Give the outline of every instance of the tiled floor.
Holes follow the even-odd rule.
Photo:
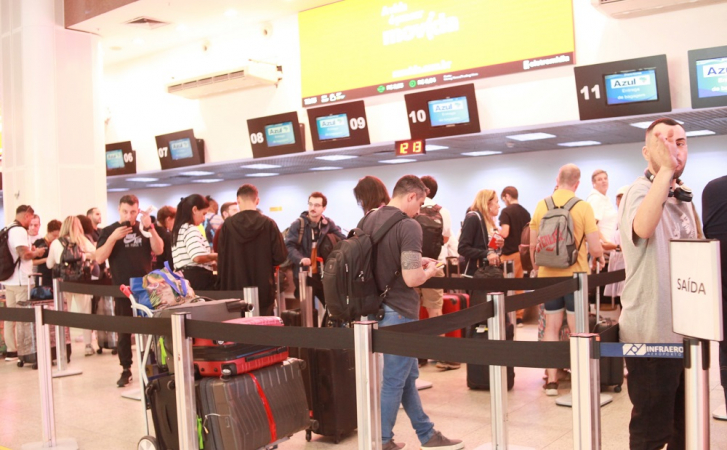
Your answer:
[[[138,441],[146,432],[139,402],[121,398],[122,391],[115,384],[120,372],[117,358],[107,350],[103,355],[83,357],[83,344],[74,342],[72,368],[84,370],[81,376],[53,379],[57,437],[75,437],[81,449],[135,449]],[[443,372],[430,364],[421,371],[421,378],[434,383],[433,388],[421,392],[424,408],[444,435],[463,439],[469,450],[491,440],[489,392],[467,390],[465,369]],[[548,450],[572,448],[572,409],[556,406],[553,398],[546,397],[541,389],[543,369],[517,368],[515,386],[508,396],[510,444]],[[0,362],[0,448],[20,449],[23,444],[41,440],[40,402],[37,372],[28,367],[19,368],[13,363]],[[613,394],[614,402],[602,408],[602,445],[604,449],[628,449],[628,425],[631,406],[624,386],[623,393]],[[301,431],[279,447],[284,450],[315,450],[324,449],[355,450],[358,446],[355,432],[336,446],[331,439],[315,436],[309,444]],[[710,381],[712,409],[725,404],[716,363],[716,344],[713,348],[713,367],[710,373]],[[408,443],[409,448],[418,448],[418,441],[402,410],[395,430],[397,442]],[[710,420],[712,449],[727,449],[727,423]],[[517,340],[536,340],[536,325],[527,325],[517,331]],[[136,379],[130,387],[139,387]]]

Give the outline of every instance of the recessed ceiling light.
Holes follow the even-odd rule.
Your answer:
[[[183,32],[188,30],[188,26],[185,24],[182,23],[177,25],[176,30],[180,32]]]
[[[134,38],[132,42],[137,45],[141,45],[144,44],[145,41],[141,38]]]
[[[576,141],[572,142],[558,143],[559,146],[570,147],[590,146],[595,145],[601,145],[601,142],[595,141]]]
[[[706,130],[698,130],[690,131],[686,132],[686,136],[689,137],[705,136],[709,135],[713,135],[717,134],[713,131],[709,130],[704,129]]]
[[[263,172],[259,173],[254,173],[244,175],[247,177],[267,177],[276,176],[280,174],[278,173],[266,173]]]
[[[400,158],[395,158],[397,159],[383,160],[378,161],[379,163],[390,164],[400,164],[405,163],[416,162],[416,160],[414,159]]]
[[[475,157],[478,156],[486,156],[491,155],[500,154],[503,152],[497,151],[488,151],[484,150],[486,151],[480,151],[468,152],[462,153],[462,155]]]
[[[161,187],[168,187],[172,185],[168,183],[158,183],[156,184],[148,184],[147,187],[152,187],[156,188]]]
[[[557,137],[555,135],[539,132],[534,133],[529,133],[514,135],[506,136],[507,138],[519,141],[527,141],[545,139]]]
[[[181,172],[180,174],[181,176],[194,177],[203,176],[214,175],[214,172],[204,171],[189,171],[187,172]]]
[[[316,159],[328,161],[339,161],[343,160],[354,159],[358,157],[359,156],[353,155],[326,155],[324,156],[320,156],[316,157]]]
[[[261,170],[276,168],[282,167],[279,165],[261,163],[257,163],[259,164],[253,164],[240,166],[240,168],[256,169]]]
[[[238,15],[238,11],[234,9],[229,9],[224,12],[224,16],[232,18],[232,17],[236,17]]]
[[[448,146],[444,146],[433,144],[426,144],[425,146],[425,150],[428,151],[434,151],[446,149],[450,148]]]
[[[630,125],[634,127],[646,130],[653,122],[654,121],[643,121],[641,122],[631,123]],[[674,120],[678,123],[682,125],[684,124],[684,122],[679,120]]]
[[[308,170],[315,171],[320,171],[337,170],[342,169],[342,167],[328,166],[322,166],[318,167],[311,168]]]
[[[214,183],[219,182],[224,180],[222,179],[217,178],[213,179],[204,179],[192,180],[193,183]]]
[[[158,181],[158,178],[144,177],[131,177],[133,178],[129,178],[125,179],[128,181],[135,182],[153,182]]]
[[[122,192],[129,191],[129,188],[110,188],[112,189],[107,189],[107,192]]]

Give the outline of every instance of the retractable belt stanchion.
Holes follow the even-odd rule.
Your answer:
[[[382,446],[381,437],[380,382],[379,356],[373,353],[372,331],[378,327],[378,322],[374,321],[355,322],[354,329],[356,384],[358,443],[359,450],[381,450]]]
[[[145,419],[148,428],[148,422],[146,398],[142,392],[143,384],[142,382],[144,374],[145,367],[142,366],[142,352],[141,350],[144,346],[144,342],[145,336],[136,332],[135,337],[135,349],[134,353],[137,363],[137,374],[140,385],[140,388],[133,388],[125,390],[121,395],[124,398],[140,401],[144,419]],[[136,309],[132,307],[132,317],[140,317]],[[146,339],[152,340],[154,336],[147,336]]]
[[[51,375],[55,378],[77,375],[82,374],[82,371],[78,369],[69,369],[68,364],[67,345],[65,337],[65,331],[66,327],[58,325],[55,326],[56,346],[56,350],[57,370]],[[60,290],[60,286],[61,282],[59,278],[53,278],[53,286],[54,306],[56,311],[64,311],[65,309],[63,293]]]
[[[574,292],[574,310],[576,325],[575,334],[586,334],[590,332],[589,327],[588,281],[588,276],[586,272],[573,273],[573,277],[579,280],[579,289]],[[556,404],[560,406],[572,407],[572,393],[556,398]],[[600,406],[603,406],[613,401],[613,397],[608,394],[600,394]],[[574,368],[571,368],[571,379],[573,372]]]
[[[243,290],[244,301],[252,305],[252,309],[245,310],[245,317],[259,316],[260,314],[259,300],[258,287],[244,287]]]
[[[172,313],[172,331],[175,387],[177,410],[177,421],[180,450],[199,450],[199,440],[197,431],[196,408],[194,378],[192,360],[192,339],[186,336],[185,327],[185,319],[191,319],[191,313]]]
[[[510,279],[515,278],[514,265],[514,261],[505,261],[503,264],[504,273],[504,277]],[[517,311],[512,311],[509,315],[511,323],[516,324],[517,318]],[[508,291],[505,295],[513,295],[515,291]]]
[[[279,266],[276,266],[275,276],[276,288],[276,309],[275,313],[277,317],[281,317],[281,314],[286,311],[287,307],[286,302],[285,295],[282,288],[281,277],[281,271]]]
[[[303,326],[308,328],[313,327],[314,321],[315,320],[313,316],[314,312],[314,302],[312,290],[312,287],[308,286],[307,279],[307,272],[302,266],[299,275],[299,289],[301,316],[301,321]]]
[[[601,446],[600,413],[600,383],[598,339],[598,335],[589,333],[577,333],[570,336],[571,377],[572,389],[573,425],[573,441],[575,450],[599,450]]]
[[[709,399],[709,376],[710,356],[709,341],[692,338],[684,338],[684,357],[685,371],[684,375],[685,401],[686,447],[689,450],[706,450],[710,448]]]
[[[53,390],[51,370],[51,359],[50,326],[43,324],[43,306],[35,306],[35,333],[39,383],[41,400],[42,442],[29,443],[22,446],[22,450],[41,449],[72,450],[78,450],[77,440],[71,438],[61,439],[56,439],[55,428]]]

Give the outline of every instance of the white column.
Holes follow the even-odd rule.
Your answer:
[[[67,30],[63,26],[63,0],[0,0],[0,27],[2,62],[1,70],[3,133],[3,197],[6,224],[14,218],[14,209],[21,204],[30,204],[42,218],[43,226],[51,219],[63,219],[67,215],[83,213],[92,206],[100,207],[105,214],[106,200],[104,130],[101,101],[102,61],[97,37],[90,34]]]

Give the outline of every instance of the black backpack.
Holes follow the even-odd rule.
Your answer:
[[[57,274],[63,281],[76,282],[81,282],[90,280],[90,269],[84,260],[82,251],[78,245],[70,242],[66,237],[58,238],[63,247],[58,268]]]
[[[9,245],[9,230],[20,225],[14,223],[11,225],[0,230],[0,280],[5,281],[12,277],[15,271],[20,266],[20,258],[14,260],[11,253]]]
[[[436,205],[431,206],[422,206],[419,213],[415,218],[422,228],[422,256],[434,259],[438,259],[444,244],[443,233],[443,219],[440,211],[442,206]]]
[[[397,213],[390,218],[372,235],[366,234],[361,228],[366,217],[363,218],[356,228],[350,231],[347,239],[339,241],[332,250],[325,263],[322,281],[328,311],[331,318],[345,322],[351,322],[357,320],[362,316],[373,314],[380,314],[381,306],[387,292],[379,291],[374,277],[377,245],[386,234],[394,225],[407,217],[404,213]],[[400,274],[397,270],[387,284],[387,289]]]

